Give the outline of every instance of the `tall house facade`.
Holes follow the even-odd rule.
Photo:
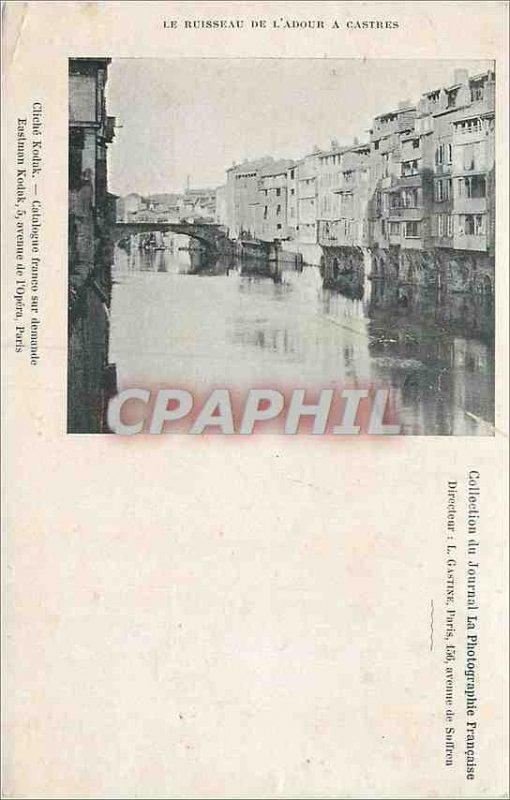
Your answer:
[[[329,235],[339,247],[361,248],[367,247],[369,243],[369,230],[367,214],[370,197],[370,144],[361,145],[357,144],[346,150],[341,155],[340,185],[333,191],[337,198],[337,211],[338,217],[329,227]]]
[[[369,238],[370,246],[384,250],[401,244],[401,238],[418,239],[420,228],[416,218],[416,210],[409,213],[403,212],[405,202],[411,208],[418,208],[421,183],[422,161],[422,151],[419,140],[407,138],[405,148],[403,139],[415,131],[416,107],[404,102],[396,110],[375,117],[370,134],[370,199],[368,205],[368,212],[370,227]],[[416,224],[407,226],[408,221]]]
[[[495,134],[494,123],[495,101],[494,73],[487,73],[469,80],[467,84],[469,91],[469,103],[453,122],[452,151],[453,211],[453,248],[467,252],[494,255],[494,218]]]
[[[296,163],[288,172],[288,206],[287,217],[288,241],[283,243],[282,248],[292,253],[300,254],[305,262],[312,265],[320,265],[322,250],[318,243],[317,223],[318,207],[318,162],[320,150],[316,150],[306,155]]]
[[[318,186],[319,162],[320,152],[314,152],[305,156],[298,164],[297,170],[298,222],[296,234],[296,241],[306,245],[318,245],[317,225],[318,219],[318,207],[319,203]]]
[[[281,160],[261,169],[258,187],[258,204],[256,213],[255,236],[263,241],[285,240],[289,238],[289,219],[293,224],[293,228],[295,232],[295,215],[297,211],[296,192],[296,168],[294,162],[287,160]],[[294,217],[290,218],[290,209],[294,210]]]
[[[337,142],[333,140],[330,149],[319,154],[317,162],[317,175],[318,207],[317,213],[318,231],[318,242],[322,247],[336,244],[336,225],[340,217],[340,210],[341,200],[338,191],[342,184],[342,156],[345,149],[340,147]]]
[[[110,59],[80,58],[69,60],[69,124],[68,141],[69,163],[69,234],[68,245],[69,303],[68,328],[68,433],[103,432],[105,428],[105,416],[108,393],[112,387],[108,369],[108,311],[111,295],[111,267],[113,260],[113,250],[108,227],[116,221],[116,197],[108,193],[107,180],[107,147],[114,137],[115,119],[106,113],[105,90]]]
[[[423,94],[416,107],[399,108],[395,113],[375,117],[372,131],[371,178],[373,193],[370,210],[371,230],[372,274],[405,282],[447,287],[456,290],[492,288],[494,268],[493,260],[494,224],[494,73],[489,72],[470,78],[466,70],[457,70],[452,84]]]
[[[435,153],[434,162],[434,198],[431,223],[432,233],[432,245],[446,253],[448,249],[460,252],[484,254],[493,254],[494,236],[494,100],[495,75],[491,71],[469,78],[467,71],[460,70],[455,73],[454,85],[424,95],[422,103],[428,112],[432,127]]]
[[[227,170],[226,193],[226,211],[229,234],[232,238],[254,237],[258,219],[259,191],[259,183],[262,169],[273,163],[273,158],[268,157],[253,161],[245,161],[241,164],[233,166]]]
[[[97,267],[94,240],[100,237],[112,211],[112,199],[107,190],[107,171],[106,158],[107,146],[114,138],[115,119],[106,113],[105,92],[109,59],[78,58],[69,60],[69,200],[70,222],[70,253],[69,257],[70,279],[73,288],[79,288],[93,270]]]
[[[370,145],[356,142],[351,146],[340,147],[333,141],[331,150],[318,156],[318,218],[317,222],[318,242],[322,249],[321,261],[325,285],[332,285],[347,275],[357,275],[361,280],[364,273],[365,254],[369,243],[369,222],[367,216],[371,198]],[[353,289],[361,291],[360,286]]]

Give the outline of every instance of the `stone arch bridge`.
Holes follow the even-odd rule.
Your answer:
[[[111,225],[111,237],[115,243],[133,234],[149,234],[156,231],[169,232],[185,235],[198,241],[212,254],[217,254],[224,250],[228,241],[227,230],[224,226],[211,223],[189,222],[118,222]]]

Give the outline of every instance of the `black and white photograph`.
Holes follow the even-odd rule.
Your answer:
[[[508,797],[509,302],[508,172],[509,4],[498,0],[256,0],[65,0],[6,0],[3,6],[2,203],[3,603],[2,789],[6,798],[117,800],[313,800],[470,800]]]
[[[274,58],[103,58],[69,59],[69,194],[68,433],[109,433],[106,411],[109,400],[127,386],[174,386],[201,393],[218,386],[241,392],[260,386],[303,388],[312,396],[324,387],[386,389],[401,435],[491,436],[494,432],[495,169],[495,67],[491,61]]]

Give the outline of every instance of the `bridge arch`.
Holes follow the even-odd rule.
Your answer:
[[[226,229],[222,226],[210,223],[163,222],[117,222],[111,228],[111,239],[116,242],[133,234],[148,234],[155,231],[175,233],[185,235],[198,241],[205,246],[208,251],[219,252],[220,244],[228,239]]]

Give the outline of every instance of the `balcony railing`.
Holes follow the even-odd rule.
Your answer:
[[[420,186],[422,182],[422,177],[420,172],[414,173],[407,175],[401,175],[399,179],[399,185],[406,187]]]
[[[485,197],[476,198],[456,197],[453,205],[455,213],[468,214],[482,214],[486,212],[487,208],[487,198]]]
[[[415,221],[421,221],[423,214],[423,207],[408,207],[400,206],[398,207],[389,208],[388,217],[389,220],[396,219],[394,220]]]
[[[487,238],[486,234],[481,234],[477,235],[471,234],[454,234],[453,245],[455,249],[475,251],[487,251]]]

